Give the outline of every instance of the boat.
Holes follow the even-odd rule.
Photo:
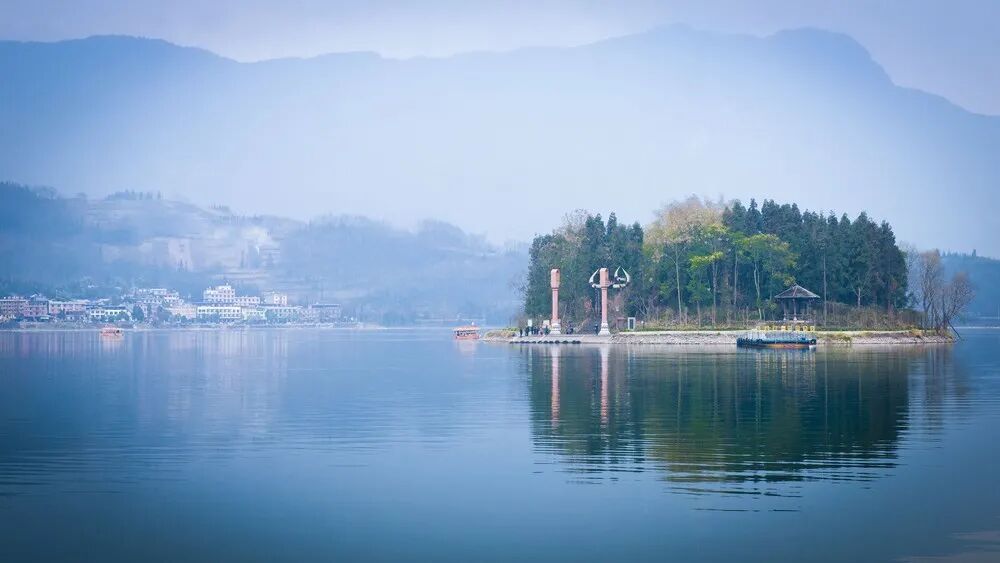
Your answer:
[[[116,327],[103,327],[100,331],[101,336],[110,337],[118,337],[123,335],[123,329]]]
[[[737,346],[747,348],[790,349],[806,349],[815,348],[817,341],[815,337],[804,332],[794,331],[768,331],[756,329],[748,331],[743,335],[737,338]]]
[[[461,326],[453,329],[454,338],[457,340],[478,340],[480,337],[479,328],[473,325],[469,325],[467,326]]]

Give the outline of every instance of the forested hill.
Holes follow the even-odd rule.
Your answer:
[[[403,324],[429,319],[464,316],[504,323],[521,307],[514,286],[525,268],[525,251],[516,247],[500,249],[449,224],[427,220],[415,230],[405,230],[357,216],[324,216],[307,223],[274,216],[240,216],[223,207],[206,208],[167,199],[156,193],[119,192],[104,198],[63,197],[53,190],[0,182],[0,280],[0,294],[44,292],[51,297],[104,297],[120,288],[166,286],[196,298],[210,282],[226,280],[248,293],[271,289],[286,291],[296,303],[327,301],[342,303],[349,314],[361,313],[368,321]]]
[[[859,314],[869,315],[868,324],[896,322],[908,304],[907,261],[888,222],[877,222],[864,213],[853,218],[843,215],[800,211],[796,204],[779,204],[773,201],[716,203],[693,197],[664,207],[650,226],[621,226],[613,213],[606,224],[600,215],[572,215],[552,234],[536,237],[531,247],[526,309],[528,314],[546,317],[549,313],[548,271],[556,267],[563,271],[560,295],[567,324],[584,325],[594,319],[594,293],[585,280],[598,267],[624,267],[631,273],[632,283],[614,296],[613,313],[619,316],[636,316],[648,322],[696,325],[745,323],[753,319],[774,319],[780,314],[772,297],[793,284],[800,284],[820,295],[832,323],[860,323]]]

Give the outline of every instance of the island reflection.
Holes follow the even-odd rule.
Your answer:
[[[934,433],[937,408],[955,388],[944,382],[954,371],[948,348],[741,351],[730,349],[667,350],[638,347],[551,347],[523,347],[528,372],[533,441],[538,452],[551,455],[560,468],[586,480],[616,479],[628,472],[658,471],[676,492],[797,495],[790,483],[809,481],[869,481],[896,467],[899,443],[915,423],[915,410],[920,411],[920,428]]]

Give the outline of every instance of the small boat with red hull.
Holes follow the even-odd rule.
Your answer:
[[[453,329],[454,339],[457,340],[478,340],[480,337],[479,328],[473,325],[469,325],[467,326],[461,326]]]

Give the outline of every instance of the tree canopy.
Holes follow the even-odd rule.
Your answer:
[[[632,275],[632,284],[613,299],[616,313],[652,320],[666,319],[693,324],[773,319],[780,313],[772,297],[794,283],[808,287],[823,298],[823,313],[829,303],[882,310],[889,314],[907,305],[907,261],[888,222],[876,222],[863,212],[852,220],[846,214],[803,212],[794,204],[779,204],[771,200],[729,203],[708,201],[695,196],[663,206],[647,227],[621,225],[613,212],[605,223],[602,216],[578,211],[567,216],[562,226],[551,233],[536,237],[531,246],[528,284],[525,290],[525,312],[531,316],[546,316],[550,313],[549,270],[556,267],[562,270],[561,316],[567,323],[583,323],[591,320],[597,297],[586,281],[597,267],[626,268]]]

